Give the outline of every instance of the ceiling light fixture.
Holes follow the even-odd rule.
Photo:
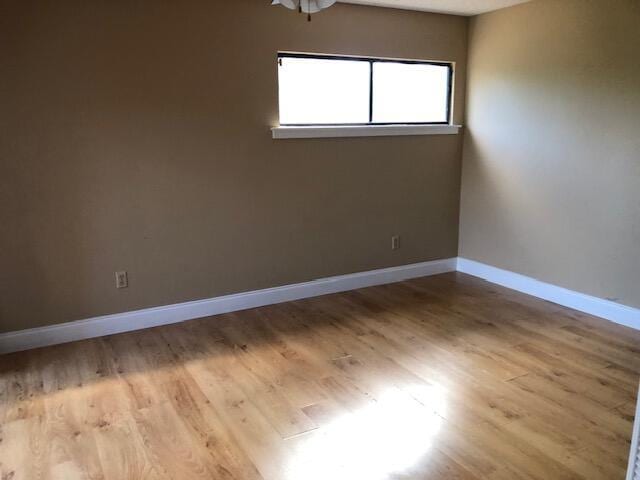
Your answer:
[[[311,14],[316,13],[333,5],[337,0],[273,0],[271,5],[281,5],[292,10],[297,10],[301,13],[306,13],[309,22],[311,19]]]

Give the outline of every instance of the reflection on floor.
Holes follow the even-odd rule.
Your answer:
[[[640,333],[459,274],[454,273],[235,313],[176,325],[0,357],[0,478],[13,480],[54,479],[265,479],[269,480],[502,479],[624,479],[640,368]]]
[[[295,444],[291,460],[287,465],[287,478],[312,480],[365,478],[371,480],[387,479],[391,473],[405,471],[430,449],[442,424],[445,403],[442,389],[417,386],[429,392],[422,395],[419,403],[408,393],[393,387],[379,395],[375,402],[353,412],[338,416],[312,435],[301,435]]]

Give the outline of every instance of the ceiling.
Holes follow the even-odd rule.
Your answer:
[[[462,15],[468,16],[475,15],[526,2],[531,0],[339,0],[344,3],[349,3],[384,7],[405,9]]]

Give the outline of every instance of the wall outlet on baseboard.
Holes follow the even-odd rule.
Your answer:
[[[119,271],[115,273],[116,281],[116,288],[120,289],[129,287],[128,286],[128,275],[126,271]]]
[[[391,249],[394,250],[398,250],[400,247],[400,236],[396,235],[391,237]]]

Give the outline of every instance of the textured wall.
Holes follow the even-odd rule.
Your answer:
[[[269,127],[277,122],[276,51],[286,50],[457,61],[456,118],[459,123],[463,117],[467,22],[465,18],[338,4],[307,22],[295,13],[257,0],[216,1],[0,0],[0,331],[8,331],[330,276],[457,255],[462,136],[405,137],[272,141]],[[131,287],[116,291],[114,271],[128,270]],[[390,236],[402,235],[402,249],[390,251]]]
[[[477,17],[471,22],[468,76],[467,129],[464,146],[460,255],[585,293],[640,307],[640,60],[640,3],[636,0],[537,0],[526,4]]]

